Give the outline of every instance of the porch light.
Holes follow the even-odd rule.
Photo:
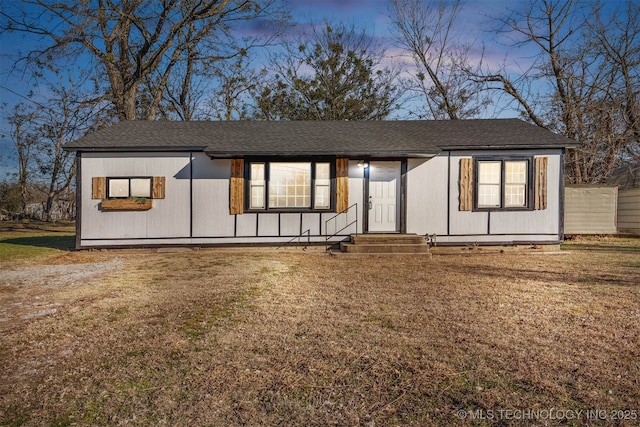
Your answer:
[[[368,168],[369,165],[363,160],[359,160],[357,165],[359,169],[360,168]]]

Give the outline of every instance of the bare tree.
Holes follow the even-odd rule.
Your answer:
[[[414,89],[421,94],[426,106],[426,117],[437,119],[462,119],[480,116],[489,101],[484,97],[477,82],[470,79],[466,71],[476,67],[471,57],[472,45],[458,42],[460,32],[456,31],[455,24],[462,8],[462,0],[447,1],[441,0],[426,2],[422,0],[390,0],[390,14],[396,40],[401,47],[412,56],[416,67],[414,78]]]
[[[104,112],[93,102],[85,102],[87,96],[80,88],[84,82],[71,83],[66,79],[61,77],[59,70],[51,69],[49,71],[57,80],[40,84],[39,88],[46,87],[47,101],[35,101],[35,93],[24,102],[14,106],[8,118],[11,129],[11,139],[15,147],[18,163],[17,183],[21,190],[20,212],[25,213],[27,204],[35,200],[44,201],[42,208],[42,219],[49,220],[52,207],[61,194],[68,193],[75,176],[75,155],[62,149],[64,144],[81,136],[103,124],[101,119]]]
[[[20,212],[25,214],[29,195],[29,186],[33,169],[33,160],[32,156],[37,142],[37,138],[33,132],[32,125],[35,119],[36,114],[26,104],[20,103],[14,106],[8,118],[9,125],[11,126],[11,133],[10,137],[16,149],[18,164],[18,182],[20,189]]]
[[[243,56],[234,61],[219,62],[212,71],[217,83],[208,100],[209,118],[216,120],[248,120],[255,116],[254,112],[256,92],[266,77],[267,72],[266,68],[258,69],[250,67],[247,56]]]
[[[106,98],[113,103],[119,120],[150,119],[156,116],[160,102],[176,65],[183,61],[201,61],[232,57],[239,53],[235,44],[216,45],[205,42],[215,39],[234,40],[233,25],[239,22],[279,14],[280,10],[276,7],[278,0],[168,0],[160,1],[124,0],[117,2],[102,0],[80,2],[68,0],[52,2],[41,0],[23,0],[12,9],[7,8],[0,11],[6,22],[0,27],[4,31],[21,32],[41,39],[44,47],[30,52],[27,59],[41,64],[82,56],[89,58],[87,64],[106,76]],[[141,97],[139,93],[142,85],[153,80],[153,92]],[[233,47],[233,49],[221,51],[218,46]],[[93,70],[89,68],[84,71],[90,74]]]
[[[572,183],[592,183],[603,182],[619,164],[625,152],[632,154],[634,129],[638,123],[638,52],[640,28],[638,6],[634,1],[628,0],[623,7],[605,16],[601,4],[582,2],[578,0],[526,0],[518,10],[510,10],[508,15],[501,19],[502,27],[499,31],[514,37],[516,48],[534,48],[537,52],[530,67],[517,75],[508,71],[506,65],[501,69],[470,73],[476,81],[485,83],[488,91],[507,93],[526,119],[537,125],[560,133],[581,143],[578,147],[567,151],[567,176]]]
[[[640,5],[632,1],[628,1],[618,6],[614,13],[609,15],[602,13],[603,3],[597,4],[594,8],[594,22],[588,24],[593,36],[592,48],[601,51],[607,65],[607,71],[611,77],[606,92],[610,94],[609,99],[614,100],[609,111],[614,117],[610,122],[614,128],[612,134],[617,134],[624,148],[624,158],[640,166]]]
[[[68,191],[76,174],[74,153],[63,150],[63,145],[83,135],[99,126],[100,122],[97,118],[94,104],[83,102],[82,93],[79,89],[80,84],[70,84],[66,86],[60,81],[50,85],[51,97],[46,105],[40,104],[36,107],[36,121],[34,125],[34,132],[37,138],[37,151],[34,156],[38,169],[40,186],[45,196],[45,200],[43,208],[43,221],[51,220],[50,215],[53,206],[58,196]]]

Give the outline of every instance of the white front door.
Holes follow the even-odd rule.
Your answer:
[[[399,200],[401,176],[401,161],[372,161],[369,165],[369,205],[368,228],[368,232],[399,232],[399,227],[400,205]]]

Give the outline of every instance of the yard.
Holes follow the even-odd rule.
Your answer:
[[[563,253],[460,251],[460,255],[437,255],[432,258],[360,257],[330,256],[316,250],[246,249],[68,251],[75,239],[71,227],[38,229],[3,226],[0,236],[0,425],[18,426],[113,425],[223,426],[248,425],[624,425],[638,425],[640,417],[640,239],[585,238],[564,244]]]

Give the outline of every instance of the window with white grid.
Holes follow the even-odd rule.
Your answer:
[[[488,158],[476,159],[476,208],[480,210],[522,209],[529,209],[530,179],[531,167],[532,163],[530,159]]]
[[[331,210],[332,198],[332,162],[293,161],[289,162],[266,162],[249,162],[248,173],[249,188],[248,193],[248,206],[250,210],[281,210],[290,211],[298,209],[302,211],[309,210]]]
[[[526,161],[505,161],[505,197],[505,207],[526,207],[526,197],[528,162]]]

